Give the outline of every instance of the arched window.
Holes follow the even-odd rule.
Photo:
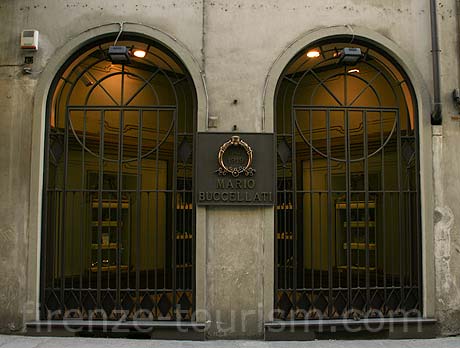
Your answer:
[[[195,219],[192,201],[194,187],[192,178],[194,138],[196,127],[196,97],[193,82],[185,67],[174,53],[158,42],[124,33],[116,45],[128,48],[130,62],[120,63],[110,59],[109,49],[116,37],[103,37],[89,44],[68,60],[54,80],[48,100],[44,178],[42,241],[41,296],[41,318],[56,320],[70,318],[115,320],[119,318],[162,320],[190,320],[194,305],[194,251]]]
[[[275,317],[279,319],[321,319],[415,315],[420,315],[422,308],[421,265],[418,118],[414,95],[410,82],[405,74],[389,55],[363,41],[336,38],[318,42],[302,50],[286,67],[278,83],[275,102],[277,147],[277,197],[275,245]]]

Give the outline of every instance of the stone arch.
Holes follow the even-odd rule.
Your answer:
[[[48,97],[54,78],[67,60],[78,51],[96,38],[119,33],[120,23],[110,23],[88,29],[70,40],[63,46],[57,49],[42,72],[38,81],[34,101],[34,121],[32,127],[32,139],[30,189],[30,206],[28,220],[28,228],[29,242],[28,246],[27,297],[28,308],[33,308],[24,313],[24,321],[36,320],[40,318],[38,308],[39,302],[40,260],[40,242],[42,211],[41,203],[42,199],[44,155],[44,134]],[[185,45],[175,38],[162,30],[137,23],[125,22],[123,26],[123,31],[139,37],[144,37],[159,42],[173,52],[181,61],[190,74],[196,93],[196,106],[197,130],[204,130],[207,119],[207,93],[203,74],[199,63]],[[197,298],[197,310],[204,301]],[[197,219],[198,226],[201,219]]]
[[[424,316],[434,316],[434,306],[428,299],[434,295],[433,262],[433,250],[432,213],[433,207],[432,176],[431,133],[430,117],[431,105],[427,87],[423,78],[415,63],[408,53],[391,40],[380,34],[366,28],[355,26],[337,26],[326,28],[316,29],[300,36],[286,47],[274,61],[267,76],[264,91],[263,113],[262,118],[263,130],[267,132],[273,131],[275,110],[274,110],[276,90],[279,79],[286,67],[301,50],[320,41],[337,38],[357,39],[385,52],[396,62],[409,78],[414,90],[419,123],[420,177],[421,193],[422,237],[422,258],[423,298]],[[272,307],[274,296],[273,292],[274,274],[266,274],[266,282],[264,288],[264,300],[265,312],[268,313]],[[272,246],[266,250],[265,257],[266,265],[273,265],[274,259],[274,250]],[[266,237],[268,241],[273,238],[273,231],[267,231]],[[272,315],[266,315],[265,320],[273,320]]]

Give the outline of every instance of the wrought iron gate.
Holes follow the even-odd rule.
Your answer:
[[[362,44],[350,44],[345,41],[327,41],[304,50],[288,65],[279,81],[275,107],[278,163],[277,168],[277,194],[275,246],[275,307],[277,319],[379,318],[397,316],[421,316],[422,309],[419,171],[419,153],[417,112],[410,83],[404,73],[386,54]],[[357,63],[347,64],[343,58],[345,47],[358,48],[362,51]]]
[[[175,55],[159,43],[123,35],[118,45],[145,52],[144,58],[132,55],[128,64],[112,64],[108,56],[111,37],[94,42],[69,60],[55,79],[48,103],[43,204],[41,286],[41,318],[57,320],[69,318],[115,320],[119,319],[190,320],[194,307],[194,282],[195,218],[193,201],[193,156],[196,108],[194,87],[185,67]]]

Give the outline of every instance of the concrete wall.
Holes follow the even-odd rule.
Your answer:
[[[32,148],[31,138],[40,139],[40,133],[33,135],[33,125],[40,124],[33,111],[41,106],[33,104],[33,96],[44,92],[35,87],[47,84],[41,72],[68,42],[90,29],[104,24],[125,21],[158,28],[177,39],[199,63],[204,72],[209,96],[209,115],[217,117],[217,131],[230,131],[235,124],[239,131],[256,132],[273,130],[269,111],[272,101],[269,95],[264,97],[267,79],[276,58],[289,51],[290,44],[312,30],[336,26],[336,31],[353,36],[357,27],[365,28],[401,48],[410,61],[403,62],[421,77],[418,94],[425,99],[419,102],[429,106],[430,98],[424,86],[432,86],[429,0],[333,0],[317,1],[295,0],[280,1],[276,0],[141,0],[137,1],[105,0],[80,1],[72,0],[0,0],[0,20],[2,31],[0,38],[0,185],[0,276],[3,285],[0,289],[0,328],[4,331],[21,329],[30,313],[24,313],[23,302],[34,298],[37,282],[35,261],[38,239],[39,219],[37,205],[39,194],[29,183],[40,181],[40,160]],[[272,208],[217,208],[198,212],[199,231],[204,231],[198,242],[198,251],[202,257],[197,264],[197,274],[202,297],[199,305],[211,312],[211,337],[231,336],[262,337],[262,316],[268,320],[273,288],[273,261]],[[450,117],[459,112],[452,106],[450,91],[458,85],[458,65],[456,0],[439,0],[445,121],[442,136],[437,136],[435,141],[436,243],[436,315],[441,321],[444,333],[460,333],[460,239],[454,216],[460,216],[460,185],[457,181],[460,168],[457,160],[459,124]],[[31,75],[22,75],[23,52],[19,49],[19,32],[30,27],[40,31],[40,50],[33,54],[35,60]],[[431,248],[431,207],[425,231],[427,249]],[[426,126],[421,131],[430,136],[432,130],[426,127],[430,108],[424,108],[420,116]],[[238,324],[245,317],[245,328],[240,326],[232,333],[225,331],[232,324],[232,314]],[[205,130],[207,114],[202,109],[199,114],[199,129]],[[424,171],[427,184],[424,190],[431,191],[432,173]],[[426,271],[427,286],[433,285],[433,272]],[[431,156],[424,149],[424,155],[429,162],[425,168],[431,168]],[[423,137],[428,145],[431,140]]]

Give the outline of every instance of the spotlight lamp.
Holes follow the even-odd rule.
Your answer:
[[[316,58],[320,57],[321,54],[319,50],[315,49],[311,50],[307,52],[307,57],[310,58]]]
[[[146,51],[138,49],[136,49],[133,51],[133,55],[138,58],[144,58],[146,55]]]
[[[130,62],[130,58],[129,51],[128,47],[124,46],[110,46],[108,52],[109,59],[110,59],[113,64],[126,64]]]
[[[338,64],[349,66],[353,66],[357,64],[361,59],[363,56],[360,48],[343,48],[343,49],[339,54],[339,59]]]

